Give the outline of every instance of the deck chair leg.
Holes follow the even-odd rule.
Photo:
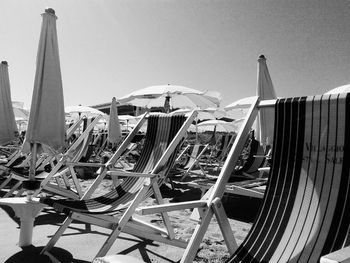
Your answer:
[[[0,186],[0,190],[1,190],[7,186],[7,185],[11,180],[11,176],[8,176],[8,178],[6,178],[2,184]]]
[[[230,255],[232,255],[234,252],[238,247],[237,243],[232,232],[227,216],[222,203],[220,199],[219,198],[215,198],[212,204],[212,208],[214,212],[216,217],[223,236]]]
[[[126,225],[134,213],[136,209],[139,204],[144,198],[146,194],[150,187],[150,184],[144,184],[144,185],[140,190],[130,205],[125,211],[122,216],[119,220],[116,225],[116,227],[111,234],[107,239],[101,248],[96,256],[97,257],[101,257],[105,256],[120,234],[125,225]]]
[[[102,169],[99,175],[98,175],[90,186],[85,192],[81,198],[83,200],[85,200],[89,198],[96,189],[98,186],[102,181],[105,178],[107,170],[106,168],[102,168]]]
[[[83,192],[78,179],[75,171],[73,167],[71,166],[69,166],[70,174],[71,172],[71,177],[73,181],[75,188],[80,199],[83,195]]]
[[[175,234],[172,226],[171,225],[170,219],[168,213],[164,212],[161,213],[163,220],[164,224],[166,228],[170,239],[174,239],[175,238]],[[153,180],[152,185],[152,186],[154,193],[155,199],[157,200],[158,204],[164,204],[164,201],[161,194],[158,184],[156,180]]]
[[[208,209],[206,213],[203,216],[201,221],[196,227],[188,244],[188,245],[185,250],[182,258],[180,262],[181,263],[192,263],[197,253],[199,247],[202,241],[206,231],[210,223],[211,219],[213,215],[213,211],[212,209]]]
[[[70,216],[66,218],[64,222],[59,228],[56,232],[54,236],[52,237],[48,243],[42,250],[40,253],[43,254],[52,249],[66,229],[71,223],[73,220]]]
[[[17,182],[4,196],[5,198],[9,197],[19,188],[22,183],[21,181]]]

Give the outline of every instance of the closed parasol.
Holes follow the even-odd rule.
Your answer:
[[[65,120],[64,103],[62,83],[56,27],[56,20],[57,18],[53,9],[47,8],[42,16],[42,23],[36,63],[36,70],[28,127],[23,147],[23,151],[31,151],[32,159],[30,173],[30,180],[34,180],[35,168],[35,161],[37,153],[46,152],[52,154],[56,154],[64,150],[66,145],[65,128]]]
[[[119,143],[122,139],[122,134],[120,125],[118,117],[117,103],[115,97],[113,97],[112,102],[110,108],[110,113],[108,127],[108,141],[114,145]]]
[[[0,145],[3,145],[9,143],[15,139],[18,132],[17,126],[15,121],[15,117],[12,105],[11,97],[10,86],[8,71],[8,65],[6,61],[2,61],[0,65],[0,124],[1,122],[0,129]]]
[[[270,108],[265,108],[259,110],[256,126],[256,137],[259,142],[265,147],[267,145],[272,145],[273,139],[274,127],[273,122],[274,124],[274,109]],[[276,99],[276,95],[269,72],[266,62],[266,59],[264,55],[260,55],[258,59],[258,66],[257,89],[257,95],[262,100]]]

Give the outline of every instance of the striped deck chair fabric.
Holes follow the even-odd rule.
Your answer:
[[[228,262],[318,262],[321,256],[348,245],[350,241],[349,233],[350,225],[350,178],[349,174],[350,140],[350,95],[329,95],[288,99],[281,99],[276,104],[274,141],[270,176],[263,204],[259,214],[247,237],[233,255]]]
[[[58,211],[68,214],[68,216],[64,223],[58,230],[41,253],[50,254],[50,250],[73,220],[94,224],[113,229],[97,255],[99,257],[105,255],[121,232],[124,231],[124,227],[128,224],[126,232],[137,236],[146,237],[154,236],[154,229],[152,234],[142,230],[142,224],[139,220],[135,229],[129,227],[135,220],[132,216],[140,202],[153,194],[156,196],[157,201],[163,202],[160,193],[159,187],[164,181],[167,175],[174,163],[179,145],[194,117],[186,119],[185,115],[162,115],[149,115],[148,122],[148,126],[145,140],[141,155],[133,170],[130,174],[135,174],[135,176],[126,176],[122,183],[108,193],[104,195],[86,200],[77,200],[77,201],[65,199],[57,200],[50,198],[42,198],[40,201],[54,208]],[[163,213],[163,218],[166,226],[169,220],[168,216]],[[159,238],[169,240],[162,235],[167,232],[161,231]],[[139,176],[141,173],[150,175],[150,178]],[[166,230],[173,239],[174,232]],[[143,228],[149,228],[150,224],[144,224]],[[118,229],[112,226],[118,224]]]
[[[50,198],[45,198],[40,201],[47,204],[62,212],[68,212],[72,211],[86,213],[94,213],[98,214],[103,213],[113,213],[121,207],[123,208],[128,202],[132,200],[144,183],[144,178],[138,177],[127,177],[115,189],[102,196],[85,200],[58,200]],[[185,120],[185,116],[178,116],[170,118],[166,116],[159,116],[150,116],[148,120],[148,126],[144,146],[143,146],[140,158],[131,172],[138,173],[150,173],[154,168],[169,144],[178,132]],[[176,151],[174,151],[164,168],[163,173],[166,175],[171,168],[174,161]],[[159,182],[161,184],[164,180],[166,176],[162,176]],[[151,195],[153,191],[149,191],[145,198]]]

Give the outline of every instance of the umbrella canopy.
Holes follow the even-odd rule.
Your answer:
[[[225,112],[216,108],[207,108],[207,109],[200,110],[202,109],[194,109],[198,111],[197,119],[200,120],[204,120],[219,119],[225,116]],[[170,114],[185,113],[186,116],[191,114],[192,110],[190,109],[179,109],[172,112]]]
[[[331,90],[327,91],[325,94],[332,94],[345,93],[349,93],[350,91],[350,84],[345,85],[341,86],[340,86]]]
[[[42,24],[36,63],[36,71],[28,127],[26,134],[23,150],[27,151],[32,148],[31,146],[37,145],[38,149],[38,153],[43,152],[55,153],[60,152],[66,147],[65,128],[65,123],[64,102],[61,73],[59,57],[56,24],[57,18],[53,9],[46,9],[44,14],[42,14]]]
[[[274,124],[274,109],[270,108],[265,108],[259,110],[258,116],[256,124],[256,132],[255,132],[257,140],[264,146],[271,145],[273,141],[274,127],[273,122]],[[261,100],[276,99],[276,95],[269,72],[266,62],[266,59],[264,55],[261,55],[258,59],[258,66],[257,89],[257,96],[259,96]]]
[[[25,120],[29,120],[29,114],[30,114],[28,110],[21,108],[13,107],[13,111],[15,116],[16,121],[18,119]]]
[[[118,115],[116,98],[114,96],[110,107],[110,113],[108,127],[108,141],[113,144],[115,144],[119,143],[122,139],[122,135],[121,128],[119,122]]]
[[[237,128],[235,124],[231,122],[227,122],[220,120],[208,120],[197,124],[199,132],[200,131],[207,131],[226,132],[233,132],[237,130]]]
[[[8,71],[8,65],[6,61],[2,61],[0,65],[0,124],[1,122],[0,129],[0,145],[3,145],[9,143],[15,139],[18,132],[17,126],[15,121],[15,117],[12,105],[11,97],[10,86]]]
[[[153,107],[166,107],[166,111],[168,108],[199,108],[204,109],[210,107],[219,107],[221,98],[219,93],[211,91],[204,92],[182,86],[172,85],[160,85],[158,86],[152,86],[135,91],[119,99],[119,102],[123,104],[128,104],[140,107],[152,108]]]
[[[233,102],[228,105],[224,107],[224,110],[229,111],[229,110],[238,109],[242,110],[243,109],[248,109],[251,105],[256,99],[256,96],[252,96],[250,97],[246,97]]]
[[[67,116],[76,120],[80,118],[81,117],[85,117],[89,118],[98,116],[100,115],[104,116],[107,115],[103,112],[94,108],[88,106],[78,105],[72,105],[74,106],[69,106],[65,107],[65,112],[69,115]]]

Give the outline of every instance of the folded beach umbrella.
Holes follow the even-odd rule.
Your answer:
[[[110,143],[115,144],[119,143],[122,139],[122,134],[118,116],[117,104],[116,99],[117,98],[113,97],[112,102],[110,108],[110,113],[108,127],[108,140]]]
[[[2,61],[0,65],[0,124],[1,122],[0,129],[0,145],[6,144],[14,140],[15,136],[18,131],[17,126],[15,121],[15,117],[12,105],[10,87],[9,77],[8,72],[8,65],[6,61]]]
[[[273,126],[274,120],[274,109],[267,108],[260,110],[257,118],[255,135],[257,140],[264,146],[268,145],[272,145],[273,140],[274,124]],[[269,72],[266,62],[266,59],[264,55],[260,55],[258,59],[258,68],[257,85],[257,89],[256,94],[262,100],[277,99],[276,95]]]
[[[183,86],[173,85],[160,85],[156,86],[152,86],[135,91],[127,95],[120,98],[119,101],[123,104],[128,104],[140,107],[152,108],[153,107],[163,107],[175,109],[176,108],[199,108],[204,109],[210,107],[219,107],[221,99],[220,93],[212,91],[205,91],[205,92],[189,88]]]
[[[37,56],[35,78],[28,127],[23,148],[23,151],[31,151],[35,160],[36,153],[47,152],[53,154],[60,152],[66,147],[65,128],[65,121],[64,102],[61,73],[57,38],[56,23],[57,18],[53,9],[48,8],[42,16],[42,24]]]

